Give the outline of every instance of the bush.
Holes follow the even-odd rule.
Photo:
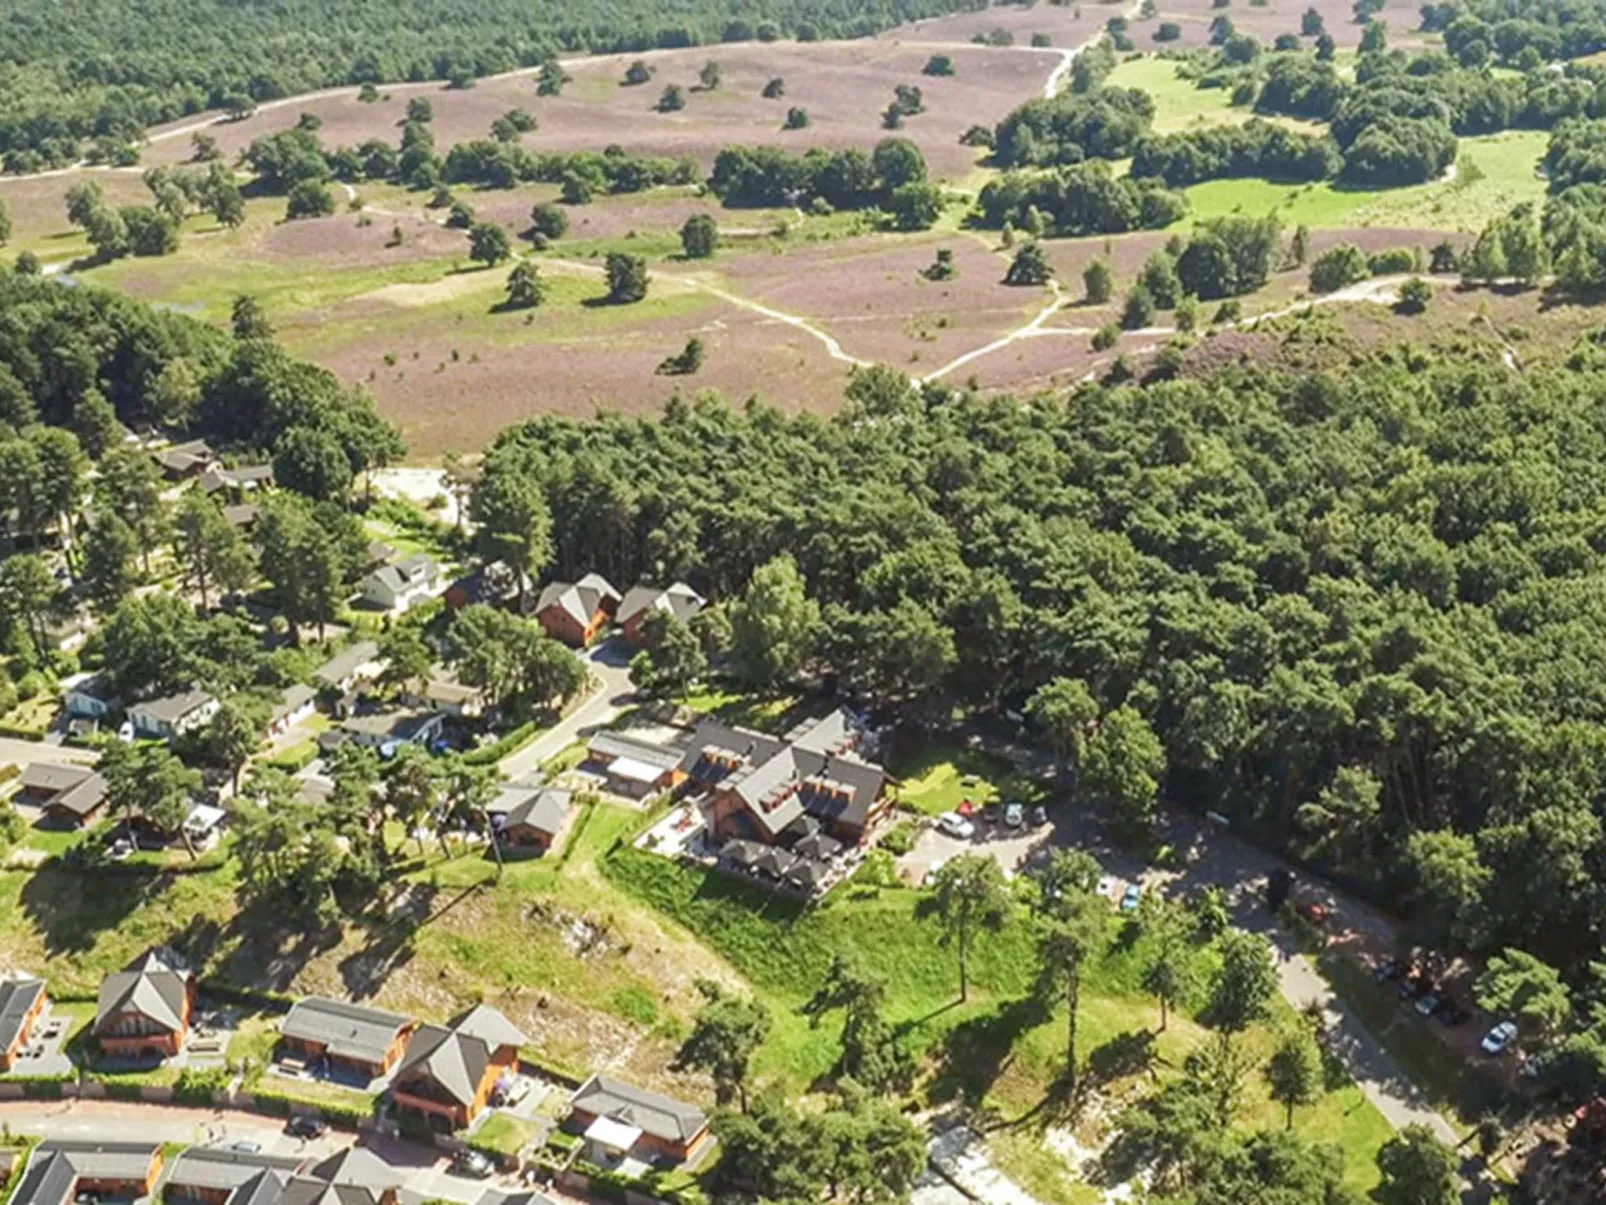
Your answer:
[[[920,831],[919,824],[911,819],[898,823],[881,838],[879,847],[895,857],[900,857],[912,851]]]
[[[1402,284],[1395,308],[1401,314],[1417,314],[1423,312],[1431,301],[1433,294],[1432,286],[1420,276],[1415,276]]]
[[[1114,347],[1119,340],[1121,327],[1115,323],[1108,323],[1096,331],[1092,338],[1092,350],[1097,351],[1103,351]]]
[[[1372,275],[1390,275],[1420,271],[1422,267],[1422,258],[1419,248],[1392,248],[1368,256],[1368,267]]]
[[[1180,25],[1174,22],[1163,22],[1156,29],[1152,36],[1155,42],[1169,42],[1179,40],[1182,33]]]
[[[1312,263],[1310,271],[1310,288],[1318,293],[1330,293],[1367,278],[1371,273],[1371,268],[1366,256],[1353,244],[1344,243],[1332,248],[1325,252]]]

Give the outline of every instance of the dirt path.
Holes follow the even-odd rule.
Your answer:
[[[1055,297],[1029,322],[984,346],[965,353],[920,378],[921,383],[938,380],[959,368],[1001,350],[1022,339],[1053,336],[1092,337],[1098,328],[1074,326],[1047,327],[1045,321],[1069,303],[1057,281],[1049,283]],[[1236,329],[1302,312],[1319,305],[1364,302],[1391,305],[1398,300],[1400,287],[1411,275],[1398,275],[1369,279],[1333,292],[1224,324],[1220,329]],[[1153,326],[1133,330],[1124,333],[1157,338],[1167,338],[1179,333],[1175,326]],[[1147,344],[1137,348],[1129,348],[1122,354],[1148,354],[1156,349],[1157,344]]]

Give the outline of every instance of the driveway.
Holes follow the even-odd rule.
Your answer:
[[[543,764],[579,739],[584,739],[610,722],[634,700],[634,688],[629,679],[628,663],[636,650],[618,635],[583,655],[593,678],[600,684],[589,697],[555,725],[528,745],[504,759],[498,768],[507,781],[514,781],[540,769]]]

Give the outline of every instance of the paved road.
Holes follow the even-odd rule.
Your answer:
[[[319,1157],[352,1144],[356,1135],[336,1132],[310,1143],[284,1134],[282,1122],[248,1113],[140,1103],[104,1101],[0,1102],[0,1121],[13,1131],[47,1138],[222,1145],[240,1141],[256,1141],[265,1153]],[[366,1138],[361,1142],[396,1170],[404,1189],[424,1199],[445,1199],[465,1205],[477,1201],[490,1182],[451,1175],[448,1162],[436,1149],[396,1140]]]
[[[1416,1122],[1429,1126],[1440,1138],[1453,1144],[1460,1139],[1443,1115],[1432,1106],[1350,1008],[1334,994],[1329,984],[1265,907],[1263,889],[1267,874],[1287,864],[1220,827],[1173,813],[1166,816],[1158,839],[1184,852],[1188,861],[1181,871],[1151,870],[1108,844],[1097,821],[1084,813],[1058,825],[1055,838],[1093,849],[1107,869],[1178,894],[1217,885],[1226,892],[1236,925],[1266,937],[1277,951],[1280,990],[1290,1005],[1299,1010],[1312,1000],[1320,1001],[1332,1043],[1365,1096],[1397,1129]],[[1323,901],[1342,910],[1342,918],[1381,940],[1389,932],[1387,922],[1364,905],[1323,888]],[[1423,1040],[1439,1040],[1430,1033]]]
[[[58,744],[0,736],[0,765],[12,763],[22,767],[35,762],[91,764],[99,757],[97,751]]]
[[[628,676],[628,662],[634,651],[622,637],[616,636],[585,654],[592,675],[601,685],[565,718],[530,744],[504,759],[498,767],[505,780],[512,781],[539,769],[543,763],[565,749],[576,740],[586,737],[612,720],[633,701],[634,689]]]

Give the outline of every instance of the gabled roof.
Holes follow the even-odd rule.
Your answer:
[[[222,510],[223,516],[230,525],[236,527],[249,527],[260,520],[262,513],[261,507],[255,504],[246,503],[226,506]]]
[[[635,738],[623,732],[601,731],[592,736],[588,744],[588,756],[615,759],[626,758],[652,766],[661,771],[675,769],[685,756],[682,749]]]
[[[385,586],[395,593],[413,586],[431,583],[438,577],[439,569],[435,561],[424,552],[417,552],[400,561],[380,567],[369,575],[369,580]]]
[[[147,716],[159,722],[173,723],[216,700],[212,694],[198,687],[134,704],[129,710]]]
[[[504,813],[506,827],[527,827],[548,835],[554,835],[560,830],[572,804],[572,791],[543,786],[535,788],[510,788],[503,796],[503,800],[510,800],[509,805],[501,809]]]
[[[428,1079],[461,1104],[471,1105],[494,1052],[501,1046],[522,1046],[528,1039],[497,1010],[483,1003],[460,1017],[449,1027],[427,1024],[415,1031],[393,1081],[397,1085],[416,1078]]]
[[[70,790],[97,773],[90,767],[74,764],[42,762],[34,762],[23,768],[19,780],[21,789],[32,793],[57,795]]]
[[[403,1178],[388,1164],[369,1149],[358,1146],[349,1146],[325,1158],[307,1170],[306,1175],[336,1186],[352,1186],[381,1189],[399,1187]]]
[[[31,978],[0,981],[0,1052],[9,1051],[19,1038],[25,1021],[40,998],[45,994],[46,988],[42,980]]]
[[[270,714],[270,722],[275,722],[314,702],[318,693],[310,686],[298,683],[286,688],[280,699],[274,706]]]
[[[65,1205],[71,1198],[75,1184],[81,1179],[143,1183],[160,1151],[159,1147],[148,1143],[51,1140],[40,1143],[34,1150],[25,1173],[12,1198],[12,1205]]]
[[[183,473],[210,462],[215,459],[215,451],[203,440],[193,440],[156,451],[153,456],[163,468],[173,473]]]
[[[176,1186],[218,1190],[233,1190],[249,1184],[266,1172],[285,1173],[276,1182],[281,1188],[289,1174],[299,1170],[306,1160],[304,1156],[277,1156],[259,1152],[254,1153],[225,1148],[190,1147],[179,1154],[171,1164],[165,1181],[168,1188]]]
[[[594,616],[609,602],[617,604],[621,596],[610,583],[599,574],[591,573],[582,578],[578,583],[552,582],[543,589],[536,605],[537,614],[555,606],[561,609],[583,627],[589,626]]]
[[[413,1023],[410,1018],[386,1011],[335,999],[313,996],[299,1000],[280,1024],[280,1031],[284,1036],[323,1045],[331,1055],[377,1064],[383,1063],[388,1050],[401,1032]]]
[[[623,625],[638,615],[653,609],[666,611],[681,621],[688,620],[706,606],[706,600],[689,586],[682,582],[677,582],[665,588],[642,584],[633,587],[624,595],[615,618]]]
[[[179,1032],[184,1026],[184,1008],[192,975],[171,950],[153,949],[140,957],[126,970],[107,975],[102,982],[99,994],[95,1030],[98,1034],[108,1020],[127,1012],[134,1012],[151,1020],[170,1032]]]
[[[648,1091],[607,1076],[595,1075],[576,1092],[571,1104],[575,1109],[597,1116],[607,1116],[627,1123],[660,1140],[681,1144],[689,1143],[707,1127],[707,1115],[697,1107],[654,1092]]]
[[[440,722],[436,713],[412,709],[391,710],[349,717],[341,723],[341,731],[348,733],[404,742],[413,740],[426,727]]]
[[[819,719],[801,723],[781,738],[708,720],[698,726],[679,768],[690,777],[710,787],[734,792],[746,805],[747,814],[772,838],[805,814],[862,828],[887,779],[885,769],[856,757],[852,749],[856,736],[850,717],[839,709]]]
[[[364,640],[353,644],[327,661],[314,672],[314,679],[326,685],[337,686],[363,666],[379,659],[378,645],[374,641]]]

